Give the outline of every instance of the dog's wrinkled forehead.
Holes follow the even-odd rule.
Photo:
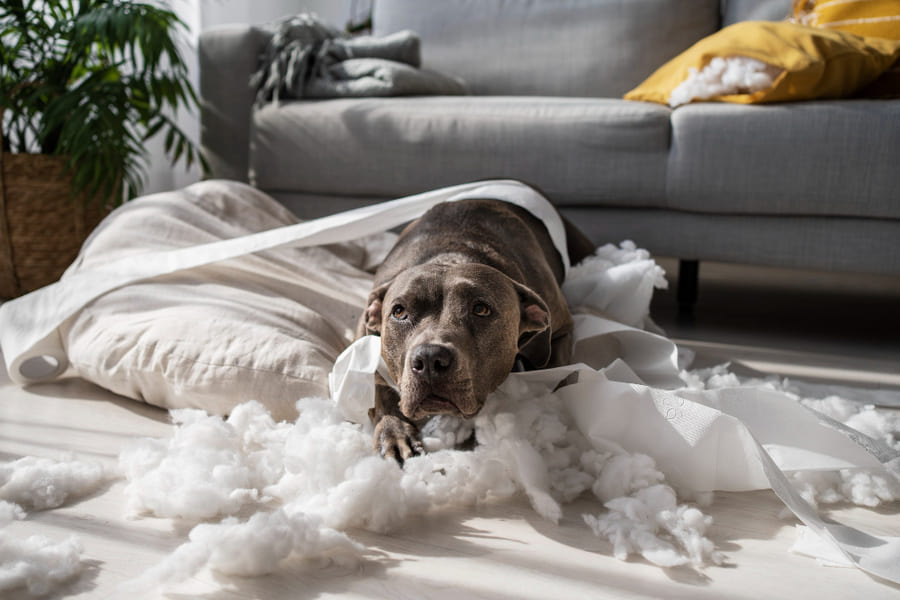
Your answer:
[[[431,264],[419,265],[406,270],[397,276],[391,285],[385,298],[385,304],[388,311],[394,303],[406,304],[409,309],[425,310],[431,307],[437,308],[450,301],[483,301],[506,302],[514,297],[514,292],[507,278],[495,269],[481,264],[464,263],[462,264]]]

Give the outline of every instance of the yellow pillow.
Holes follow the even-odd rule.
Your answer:
[[[793,0],[793,17],[797,22],[808,25],[850,32],[860,35],[900,40],[900,0]]]
[[[750,93],[718,96],[706,99],[740,103],[755,103],[845,97],[851,95],[887,70],[900,55],[900,41],[863,37],[844,32],[810,27],[788,22],[744,21],[734,24],[703,39],[661,67],[636,88],[626,94],[624,98],[668,104],[670,93],[689,76],[691,69],[701,70],[715,57],[745,56],[782,69],[782,73],[776,76],[772,87]]]

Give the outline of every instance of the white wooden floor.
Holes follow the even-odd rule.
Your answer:
[[[881,582],[856,569],[827,567],[789,551],[795,539],[794,518],[781,519],[782,504],[770,491],[718,494],[712,506],[703,509],[715,519],[709,535],[729,559],[724,566],[664,570],[640,560],[623,562],[612,557],[610,544],[594,536],[581,520],[581,512],[599,510],[588,499],[569,505],[559,526],[543,521],[522,501],[413,519],[389,537],[356,530],[352,535],[371,549],[364,562],[355,567],[323,567],[298,561],[269,576],[258,578],[226,578],[205,571],[192,580],[149,596],[174,599],[289,598],[482,598],[515,599],[582,598],[768,598],[900,598],[900,587]],[[900,285],[894,298],[890,280],[863,294],[866,304],[865,336],[850,325],[828,334],[829,321],[771,328],[768,333],[755,325],[760,302],[739,289],[735,297],[722,287],[701,288],[700,311],[693,325],[677,324],[668,295],[661,295],[654,308],[657,319],[687,345],[697,350],[700,363],[730,358],[747,360],[747,367],[799,375],[899,389],[900,327],[893,329]],[[113,465],[123,443],[134,436],[168,436],[167,414],[76,380],[21,389],[11,385],[3,372],[0,381],[0,462],[26,455],[57,456],[63,449]],[[190,526],[154,519],[125,520],[121,481],[92,496],[51,511],[34,512],[5,531],[16,536],[39,534],[61,540],[74,532],[85,545],[86,567],[81,576],[48,596],[52,598],[124,598],[117,585],[141,574],[183,542]],[[877,534],[900,535],[900,505],[873,510],[843,506],[829,514],[843,522]],[[813,309],[817,314],[845,306],[846,294]],[[23,590],[3,594],[4,600],[31,598]],[[894,309],[879,315],[876,309],[885,297]],[[769,315],[780,295],[769,290]],[[795,322],[796,311],[790,306],[782,310]],[[792,292],[782,296],[793,302],[797,296]],[[728,310],[744,312],[729,319]]]

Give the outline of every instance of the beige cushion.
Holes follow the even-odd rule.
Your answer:
[[[238,403],[253,399],[263,402],[279,419],[295,416],[294,402],[302,397],[328,394],[328,374],[336,357],[353,339],[355,324],[371,285],[370,275],[363,270],[370,258],[366,242],[324,247],[282,248],[181,272],[119,288],[89,304],[63,327],[62,334],[69,360],[78,375],[112,391],[165,408],[196,407],[217,414],[227,413]],[[112,214],[89,239],[78,260],[65,275],[131,255],[140,261],[140,253],[203,243],[296,223],[297,219],[265,194],[243,184],[209,181],[179,191],[148,196],[125,205]]]

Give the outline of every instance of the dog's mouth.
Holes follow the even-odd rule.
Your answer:
[[[421,401],[416,409],[416,413],[433,414],[461,414],[461,412],[455,403],[448,399],[434,394],[430,394]]]
[[[474,416],[479,412],[480,406],[476,406],[474,410],[466,411],[461,408],[454,400],[448,397],[436,394],[432,391],[427,391],[418,402],[414,403],[411,409],[409,417],[417,419],[442,414],[466,418],[470,418]]]

